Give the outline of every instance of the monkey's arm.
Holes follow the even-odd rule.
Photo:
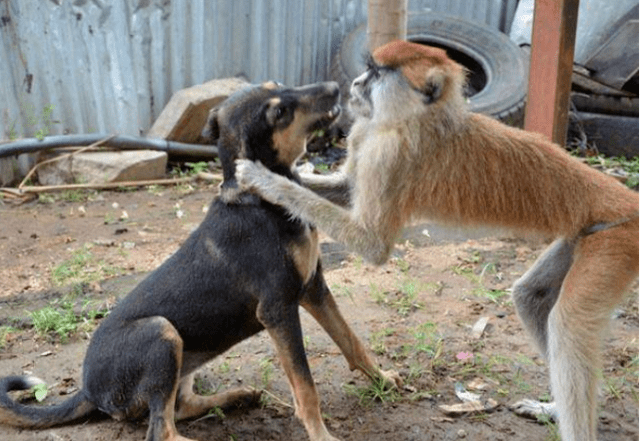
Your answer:
[[[361,218],[352,216],[352,212],[332,203],[308,189],[298,185],[294,182],[270,171],[260,164],[249,160],[236,160],[236,179],[241,187],[252,189],[267,201],[283,207],[293,216],[314,224],[335,240],[344,244],[352,250],[362,255],[373,263],[382,264],[387,260],[393,246],[393,236],[389,241],[389,231],[378,231],[378,226],[374,224],[368,224]]]
[[[351,200],[351,191],[349,181],[345,173],[339,171],[328,175],[321,175],[309,173],[301,173],[300,177],[304,186],[312,190],[313,192],[337,205],[344,207],[349,207]]]

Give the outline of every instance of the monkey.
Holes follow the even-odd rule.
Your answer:
[[[584,164],[541,135],[508,126],[488,116],[470,112],[462,94],[467,72],[441,49],[399,40],[378,48],[369,56],[366,71],[352,82],[348,106],[355,118],[348,139],[348,156],[338,172],[325,176],[301,176],[306,188],[270,172],[258,163],[241,160],[236,163],[236,177],[241,187],[253,190],[269,201],[285,208],[291,216],[312,222],[331,237],[376,264],[385,263],[404,224],[417,217],[455,226],[491,226],[528,236],[532,233],[555,240],[511,289],[516,312],[548,364],[554,404],[548,407],[554,412],[563,441],[596,441],[597,374],[603,333],[614,307],[621,302],[628,288],[638,276],[638,194],[612,178]],[[520,405],[524,413],[536,406],[530,402]]]

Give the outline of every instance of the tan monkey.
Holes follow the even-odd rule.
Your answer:
[[[548,360],[555,410],[563,441],[596,441],[596,391],[601,337],[612,310],[638,275],[638,195],[612,179],[580,162],[541,136],[504,125],[489,117],[469,112],[462,94],[466,72],[440,49],[397,40],[375,50],[366,72],[353,81],[349,105],[356,119],[349,137],[348,158],[338,174],[326,176],[303,175],[303,182],[314,192],[272,173],[254,162],[239,161],[236,174],[241,186],[254,188],[263,198],[286,208],[293,216],[312,222],[334,238],[377,264],[385,262],[403,225],[412,218],[421,217],[457,225],[490,225],[524,233],[537,232],[557,239],[524,276],[514,284],[513,295],[518,314]]]

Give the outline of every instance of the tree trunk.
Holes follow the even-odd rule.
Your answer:
[[[407,21],[407,8],[408,0],[368,0],[368,22],[367,33],[368,47],[371,52],[375,49],[391,41],[398,39],[406,39]]]

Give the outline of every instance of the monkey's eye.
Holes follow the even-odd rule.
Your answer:
[[[367,70],[373,78],[378,78],[380,75],[381,67],[376,63],[371,54],[367,54],[365,57],[365,62],[367,69]]]

